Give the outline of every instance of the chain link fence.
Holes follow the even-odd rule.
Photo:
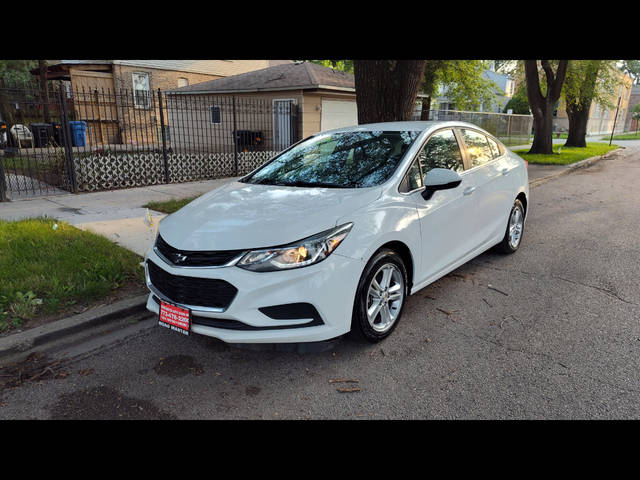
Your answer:
[[[500,140],[504,145],[508,146],[525,145],[531,143],[531,138],[533,123],[533,115],[506,114],[489,112],[476,112],[452,110],[429,110],[427,119],[422,117],[426,116],[419,110],[415,110],[412,120],[447,121],[461,121],[470,123],[482,128],[490,133]]]

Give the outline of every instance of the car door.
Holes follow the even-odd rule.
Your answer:
[[[500,168],[499,150],[494,151],[487,137],[483,132],[469,128],[460,128],[459,132],[467,158],[469,170],[464,173],[468,183],[466,194],[473,199],[470,206],[472,210],[470,229],[472,241],[476,248],[481,248],[494,239],[499,229],[503,232],[507,224],[502,225],[505,218],[503,213],[506,196],[505,190],[501,186],[501,180],[502,172]]]
[[[422,249],[419,274],[416,275],[415,284],[434,279],[468,253],[472,245],[469,241],[469,197],[463,194],[467,184],[463,177],[462,183],[456,188],[435,191],[431,197],[426,199],[421,196],[415,200],[420,221]],[[444,128],[431,135],[417,157],[421,170],[421,179],[433,168],[448,168],[464,174],[464,163],[461,150],[452,128]]]

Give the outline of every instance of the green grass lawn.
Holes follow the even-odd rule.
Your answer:
[[[549,155],[539,154],[528,154],[529,149],[514,150],[515,153],[532,164],[541,164],[564,165],[574,163],[592,157],[602,155],[619,147],[602,143],[587,143],[587,148],[569,147],[565,147],[561,144],[557,144],[553,145],[554,154]]]
[[[640,140],[640,132],[637,133],[633,132],[623,134],[614,136],[612,140]],[[607,140],[607,141],[612,137],[608,136],[607,137],[603,137],[602,140]]]
[[[187,204],[199,197],[197,196],[190,197],[181,199],[175,199],[164,201],[154,202],[150,202],[142,206],[152,210],[160,212],[169,214],[173,213],[183,207]]]
[[[122,286],[143,287],[143,270],[139,264],[141,260],[139,256],[99,235],[78,229],[66,223],[46,218],[37,218],[18,221],[0,221],[0,333],[22,326],[29,327],[29,322],[47,317],[51,318],[77,304],[82,305],[104,299]]]

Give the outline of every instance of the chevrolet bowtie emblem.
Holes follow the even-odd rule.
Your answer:
[[[174,254],[174,263],[180,263],[184,262],[187,258],[187,256],[183,254]]]

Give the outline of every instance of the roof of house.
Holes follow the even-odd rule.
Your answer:
[[[349,92],[355,92],[355,82],[354,75],[308,62],[298,62],[274,66],[224,78],[203,82],[172,90],[167,93],[184,94],[249,92],[301,89],[322,89],[337,90]]]
[[[47,60],[48,64],[53,67],[58,66],[64,66],[71,67],[77,65],[119,65],[148,68],[223,76],[240,74],[281,64],[294,63],[290,60],[167,60],[163,59],[159,60],[142,59],[142,60],[129,59],[127,60]]]

